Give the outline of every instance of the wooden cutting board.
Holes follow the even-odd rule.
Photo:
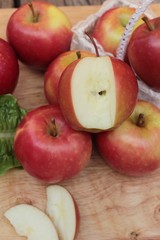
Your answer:
[[[77,240],[160,240],[160,170],[141,178],[134,178],[121,175],[115,172],[106,165],[98,154],[94,146],[91,159],[89,165],[77,176],[67,181],[61,183],[61,185],[67,188],[73,195],[78,204],[81,218],[79,231]],[[9,172],[4,176],[0,178],[0,240],[25,240],[25,238],[18,236],[12,227],[4,216],[4,212],[10,207],[20,203],[30,203],[45,211],[46,201],[46,187],[47,185],[31,177],[23,170],[14,170]],[[21,64],[20,79],[15,94],[21,106],[30,110],[46,103],[43,91],[43,74],[37,71],[31,69]],[[98,6],[85,6],[81,7],[60,7],[69,17],[73,25],[98,10]],[[8,20],[14,9],[0,9],[0,21],[1,25],[0,32],[0,37],[6,38],[6,25]],[[153,10],[160,16],[160,5],[153,5]]]

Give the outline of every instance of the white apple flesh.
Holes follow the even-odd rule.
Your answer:
[[[56,228],[60,240],[71,240],[75,239],[77,233],[79,222],[79,214],[78,210],[77,205],[70,193],[69,194],[68,190],[61,186],[57,185],[54,185],[47,187],[47,213],[53,222]]]
[[[55,228],[52,222],[48,216],[43,212],[39,209],[31,205],[25,204],[21,204],[13,207],[7,210],[4,215],[8,219],[15,229],[17,233],[21,236],[24,236],[28,238],[28,240],[57,240],[59,239]]]
[[[118,125],[130,115],[133,110],[136,103],[138,87],[136,78],[130,67],[125,63],[117,59],[105,56],[106,57],[88,57],[76,61],[66,68],[62,75],[59,85],[59,103],[62,111],[66,119],[70,124],[70,126],[78,130],[98,131],[110,129]]]
[[[75,112],[79,120],[80,118],[80,123],[84,125],[86,129],[87,128],[98,128],[102,129],[109,128],[114,124],[114,120],[116,108],[115,91],[115,82],[111,80],[115,77],[114,76],[112,66],[110,61],[106,61],[105,62],[103,58],[99,58],[94,61],[90,59],[92,61],[82,61],[78,64],[73,76],[72,85],[72,95],[74,106]],[[73,91],[77,88],[80,91]],[[85,105],[86,111],[83,110]],[[96,105],[96,111],[94,110]],[[92,116],[91,118],[88,116]]]

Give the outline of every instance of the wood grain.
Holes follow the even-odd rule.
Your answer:
[[[46,0],[46,2],[49,2],[56,5],[57,6],[75,6],[92,5],[100,5],[106,0]],[[23,4],[26,3],[26,0],[0,0],[0,8],[5,8],[18,7]],[[159,2],[159,0],[155,0],[154,2]],[[33,0],[36,1],[44,1],[42,0]]]
[[[66,187],[73,195],[78,204],[81,218],[80,227],[77,240],[160,240],[160,169],[151,174],[144,177],[138,178],[128,177],[115,172],[105,164],[94,146],[91,159],[89,165],[77,176],[67,181],[61,183],[61,185]],[[26,239],[17,235],[12,227],[4,216],[4,212],[10,207],[20,203],[28,203],[38,207],[45,211],[46,203],[46,187],[47,185],[31,177],[23,170],[14,170],[9,172],[4,176],[0,178],[0,240],[24,240]],[[43,73],[30,69],[22,64],[20,65],[21,71],[18,85],[14,94],[18,99],[19,103],[24,107],[30,110],[46,103],[43,91]],[[99,9],[98,5],[88,7],[62,7],[62,9],[70,18],[73,25]],[[0,37],[6,38],[5,30],[10,15],[15,9],[0,10],[1,27],[0,30]],[[154,5],[153,9],[160,15],[160,5]]]
[[[14,1],[12,0],[6,0],[4,1],[0,0],[0,8],[10,8],[14,7]]]
[[[57,6],[76,6],[91,5],[100,5],[106,0],[48,0],[46,1],[54,4]],[[20,4],[23,4],[27,2],[24,0],[20,0]]]
[[[46,2],[49,2],[56,5],[57,6],[73,6],[90,5],[100,5],[106,0],[46,0]],[[17,7],[27,2],[26,0],[0,0],[0,8],[10,8],[15,6],[16,7]],[[41,0],[33,0],[36,1],[43,1]]]

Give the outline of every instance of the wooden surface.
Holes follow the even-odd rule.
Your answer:
[[[105,0],[45,0],[48,2],[55,4],[57,6],[71,6],[80,5],[78,6],[83,5],[98,5],[102,4]],[[26,0],[20,0],[20,4],[22,4],[26,2]]]
[[[105,0],[46,0],[46,2],[49,2],[55,4],[57,6],[67,6],[84,5],[98,5],[102,4]],[[15,6],[16,7],[17,7],[27,2],[26,0],[0,0],[0,8],[10,8]],[[33,0],[36,1],[44,1],[42,0]]]
[[[100,5],[106,0],[45,0],[47,2],[49,2],[56,5],[57,6],[75,6],[92,5]],[[23,4],[27,2],[26,0],[0,0],[0,8],[7,8],[18,7]],[[157,3],[160,2],[160,0],[156,0],[153,2]],[[43,0],[33,0],[36,1],[43,1]]]
[[[106,0],[45,0],[45,1],[55,4],[57,6],[74,6],[91,5],[100,5]],[[27,2],[26,0],[0,0],[0,8],[5,8],[18,7],[23,4]],[[160,0],[156,0],[153,2],[157,3],[160,2]],[[44,1],[42,0],[33,0],[36,1]]]
[[[0,0],[0,8],[10,8],[14,7],[14,1],[12,0],[7,0],[3,1],[5,0]]]
[[[160,240],[160,170],[141,178],[133,178],[121,175],[111,170],[103,161],[96,151],[94,146],[91,160],[88,166],[77,176],[60,184],[67,188],[74,196],[78,204],[81,218],[80,227],[77,240]],[[9,172],[4,176],[0,178],[0,240],[25,240],[25,238],[18,236],[12,227],[3,215],[8,208],[19,203],[30,203],[45,211],[46,201],[46,194],[45,190],[47,185],[31,177],[23,170],[14,170]],[[21,106],[30,109],[37,107],[46,103],[43,91],[43,74],[32,70],[21,64],[21,72],[19,82],[15,94]],[[99,6],[91,6],[89,7],[63,7],[62,9],[69,17],[72,23],[75,24],[80,20],[97,11]],[[14,9],[6,10],[4,9],[0,11],[1,26],[0,31],[0,36],[5,38],[5,27],[10,16]],[[155,5],[154,10],[160,15],[160,6]]]

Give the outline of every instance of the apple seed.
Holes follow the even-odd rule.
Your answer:
[[[144,127],[145,122],[144,119],[144,114],[142,113],[141,112],[138,116],[137,122],[137,126],[142,127]]]
[[[98,94],[102,96],[103,94],[103,96],[106,95],[106,90],[103,90],[98,93]]]

